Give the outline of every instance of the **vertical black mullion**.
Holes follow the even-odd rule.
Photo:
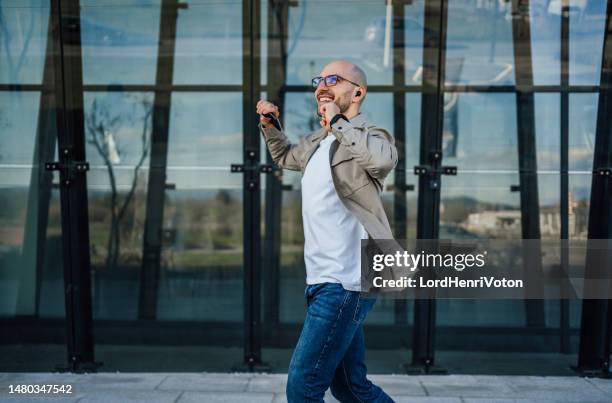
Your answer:
[[[398,160],[394,174],[394,212],[393,217],[395,238],[402,239],[407,238],[406,172],[405,148],[406,126],[405,116],[406,112],[406,96],[405,92],[393,91],[393,98],[394,111],[393,120],[393,130],[398,156]],[[393,4],[393,39],[392,43],[393,49],[393,88],[405,85],[405,25],[404,20],[405,4],[402,0]],[[406,299],[396,299],[394,307],[394,324],[407,324],[408,303]]]
[[[163,0],[161,4],[161,14],[160,18],[156,78],[156,89],[154,97],[152,117],[151,147],[150,166],[147,191],[146,210],[143,245],[143,255],[140,276],[139,305],[139,319],[155,319],[157,311],[157,298],[163,235],[163,220],[165,197],[169,126],[172,90],[166,89],[172,85],[176,30],[179,6],[178,0]]]
[[[529,0],[512,0],[512,30],[515,68],[518,148],[520,193],[522,239],[540,239],[540,221],[539,207],[535,128],[535,103],[533,90],[533,70],[530,31]],[[540,247],[532,248],[524,248],[523,261],[527,295],[542,295],[540,291],[543,287],[541,279],[542,267]],[[545,322],[544,313],[544,301],[540,299],[525,299],[526,320],[528,326],[544,326]]]
[[[20,274],[23,279],[18,282],[19,287],[17,299],[17,314],[38,315],[40,294],[40,286],[42,279],[47,232],[49,209],[52,192],[52,186],[53,174],[45,170],[45,162],[53,160],[56,143],[57,129],[55,121],[55,95],[51,89],[54,81],[54,55],[56,51],[56,46],[53,35],[54,26],[53,15],[56,10],[50,10],[47,41],[43,71],[43,82],[40,100],[33,162],[28,195],[26,221],[24,231],[22,258],[22,270]],[[28,287],[35,287],[35,299],[31,297],[32,291],[22,289],[24,285]],[[23,278],[23,276],[33,274],[34,278]]]
[[[596,135],[593,163],[593,171],[588,226],[588,239],[612,239],[612,180],[609,176],[597,174],[598,170],[612,168],[612,122],[610,118],[612,114],[612,0],[608,0],[607,4],[598,107]],[[609,374],[610,344],[610,322],[612,314],[612,308],[609,300],[597,299],[583,299],[582,310],[578,364],[577,368],[580,372],[603,374]],[[601,272],[604,267],[612,267],[610,252],[588,248],[585,267],[585,279],[605,279],[609,282],[611,272]]]
[[[568,175],[569,165],[569,94],[568,90],[569,84],[569,0],[562,0],[560,47],[560,82],[561,86],[560,101],[560,116],[561,120],[560,125],[561,144],[560,167],[560,210],[561,226],[560,230],[561,246],[561,251],[560,262],[563,273],[568,273],[569,251],[566,245],[569,238],[569,179]],[[563,297],[560,301],[560,353],[570,353],[569,332],[569,300]],[[567,284],[562,284],[563,289],[561,293],[565,293]]]
[[[261,331],[261,274],[261,250],[260,215],[261,211],[260,188],[260,174],[257,168],[260,160],[260,143],[255,105],[260,93],[260,59],[259,42],[260,4],[258,0],[243,0],[243,140],[244,162],[245,169],[243,175],[244,249],[244,278],[243,282],[244,300],[244,325],[245,329],[244,348],[244,358],[246,367],[252,371],[256,369],[262,364],[261,357],[262,336]]]
[[[443,112],[443,92],[447,19],[447,0],[427,0],[425,4],[423,53],[423,87],[421,112],[420,151],[420,165],[430,165],[432,172],[439,171],[441,164],[441,152]],[[411,366],[417,370],[421,369],[428,372],[434,364],[436,301],[427,293],[431,291],[416,290],[412,351],[412,361]],[[437,239],[439,230],[440,180],[439,174],[419,176],[417,239]]]
[[[282,176],[273,173],[266,176],[265,202],[265,231],[263,269],[265,293],[264,314],[264,320],[267,325],[266,330],[273,330],[280,321],[280,273],[282,202]],[[270,0],[268,4],[268,11],[267,64],[267,99],[279,107],[281,119],[284,120],[284,100],[285,94],[284,87],[286,80],[287,45],[288,3]],[[270,154],[266,152],[266,160],[268,164],[274,164]]]
[[[94,362],[94,345],[92,323],[88,213],[86,176],[82,173],[75,173],[73,169],[63,168],[60,172],[60,195],[62,218],[62,231],[68,358],[68,367],[73,371],[81,371],[94,370],[96,366]],[[85,161],[85,143],[83,105],[83,92],[80,29],[80,8],[78,0],[53,0],[51,12],[54,16],[54,38],[59,48],[55,65],[55,84],[56,90],[58,146],[60,165],[69,168],[74,161]]]

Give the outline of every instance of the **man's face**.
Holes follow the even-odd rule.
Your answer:
[[[351,105],[352,95],[355,86],[344,80],[339,79],[336,85],[329,87],[325,84],[325,80],[323,79],[315,91],[315,97],[317,101],[319,115],[321,115],[321,106],[326,103],[333,102],[339,107],[341,113],[345,113]],[[343,70],[325,68],[320,74],[321,77],[325,77],[334,74],[350,79]]]

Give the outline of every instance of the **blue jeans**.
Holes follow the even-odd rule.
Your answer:
[[[322,402],[326,390],[330,387],[333,396],[341,402],[394,402],[389,396],[366,378],[365,348],[362,323],[375,303],[375,299],[365,298],[358,292],[345,290],[340,283],[320,283],[306,286],[307,314],[301,334],[290,363],[286,390],[288,403],[315,402]]]

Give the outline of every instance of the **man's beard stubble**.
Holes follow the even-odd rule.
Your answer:
[[[349,98],[345,95],[344,95],[332,102],[337,105],[339,109],[341,114],[344,114],[349,108],[351,104],[351,102]],[[322,118],[323,116],[320,112],[318,107],[316,113],[319,118]]]

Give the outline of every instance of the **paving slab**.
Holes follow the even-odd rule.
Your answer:
[[[396,396],[392,395],[393,400],[397,403],[463,403],[461,398],[448,397],[430,396]]]
[[[169,374],[135,373],[105,373],[83,374],[61,373],[9,373],[0,379],[0,394],[7,389],[9,384],[42,384],[73,385],[73,393],[79,393],[84,389],[88,391],[93,390],[104,390],[104,391],[129,389],[136,390],[152,390],[162,382]]]
[[[612,401],[612,379],[589,378],[584,378],[586,381],[593,385],[597,388],[605,393],[610,396],[610,401]]]
[[[426,396],[426,392],[421,383],[419,376],[393,375],[368,375],[368,378],[375,384],[382,388],[387,393],[394,396],[396,395],[413,396]]]
[[[204,402],[209,403],[272,403],[275,395],[272,393],[266,393],[250,392],[246,393],[226,392],[185,392],[176,403],[200,403]]]
[[[136,402],[159,403],[172,403],[176,402],[182,392],[176,391],[161,391],[157,390],[145,391],[123,390],[110,390],[108,391],[95,391],[87,393],[85,396],[78,400],[78,403],[115,403],[119,402],[124,403]]]
[[[509,385],[503,377],[491,376],[459,375],[441,375],[439,376],[421,376],[420,381],[428,396],[461,397],[488,397],[492,398],[507,397],[511,398],[515,397],[516,393]]]
[[[30,395],[26,396],[20,395],[12,395],[0,394],[0,403],[50,403],[48,402],[56,403],[74,403],[83,397],[82,395],[60,396],[46,395],[48,396],[34,396]]]
[[[285,394],[284,393],[282,394],[275,394],[274,396],[273,403],[287,403],[287,399]],[[324,401],[327,403],[339,403],[337,399],[336,400],[328,389],[324,397]]]
[[[248,384],[252,376],[251,374],[221,373],[181,373],[177,374],[170,374],[158,385],[157,389],[162,390],[198,391],[215,392],[245,392]]]
[[[546,399],[551,399],[559,401],[610,401],[610,396],[583,378],[575,377],[549,377],[527,376],[515,376],[511,377],[506,377],[508,383],[515,391],[515,398]]]
[[[251,378],[247,386],[246,392],[270,392],[280,394],[284,394],[285,392],[287,380],[287,374],[257,374]]]

